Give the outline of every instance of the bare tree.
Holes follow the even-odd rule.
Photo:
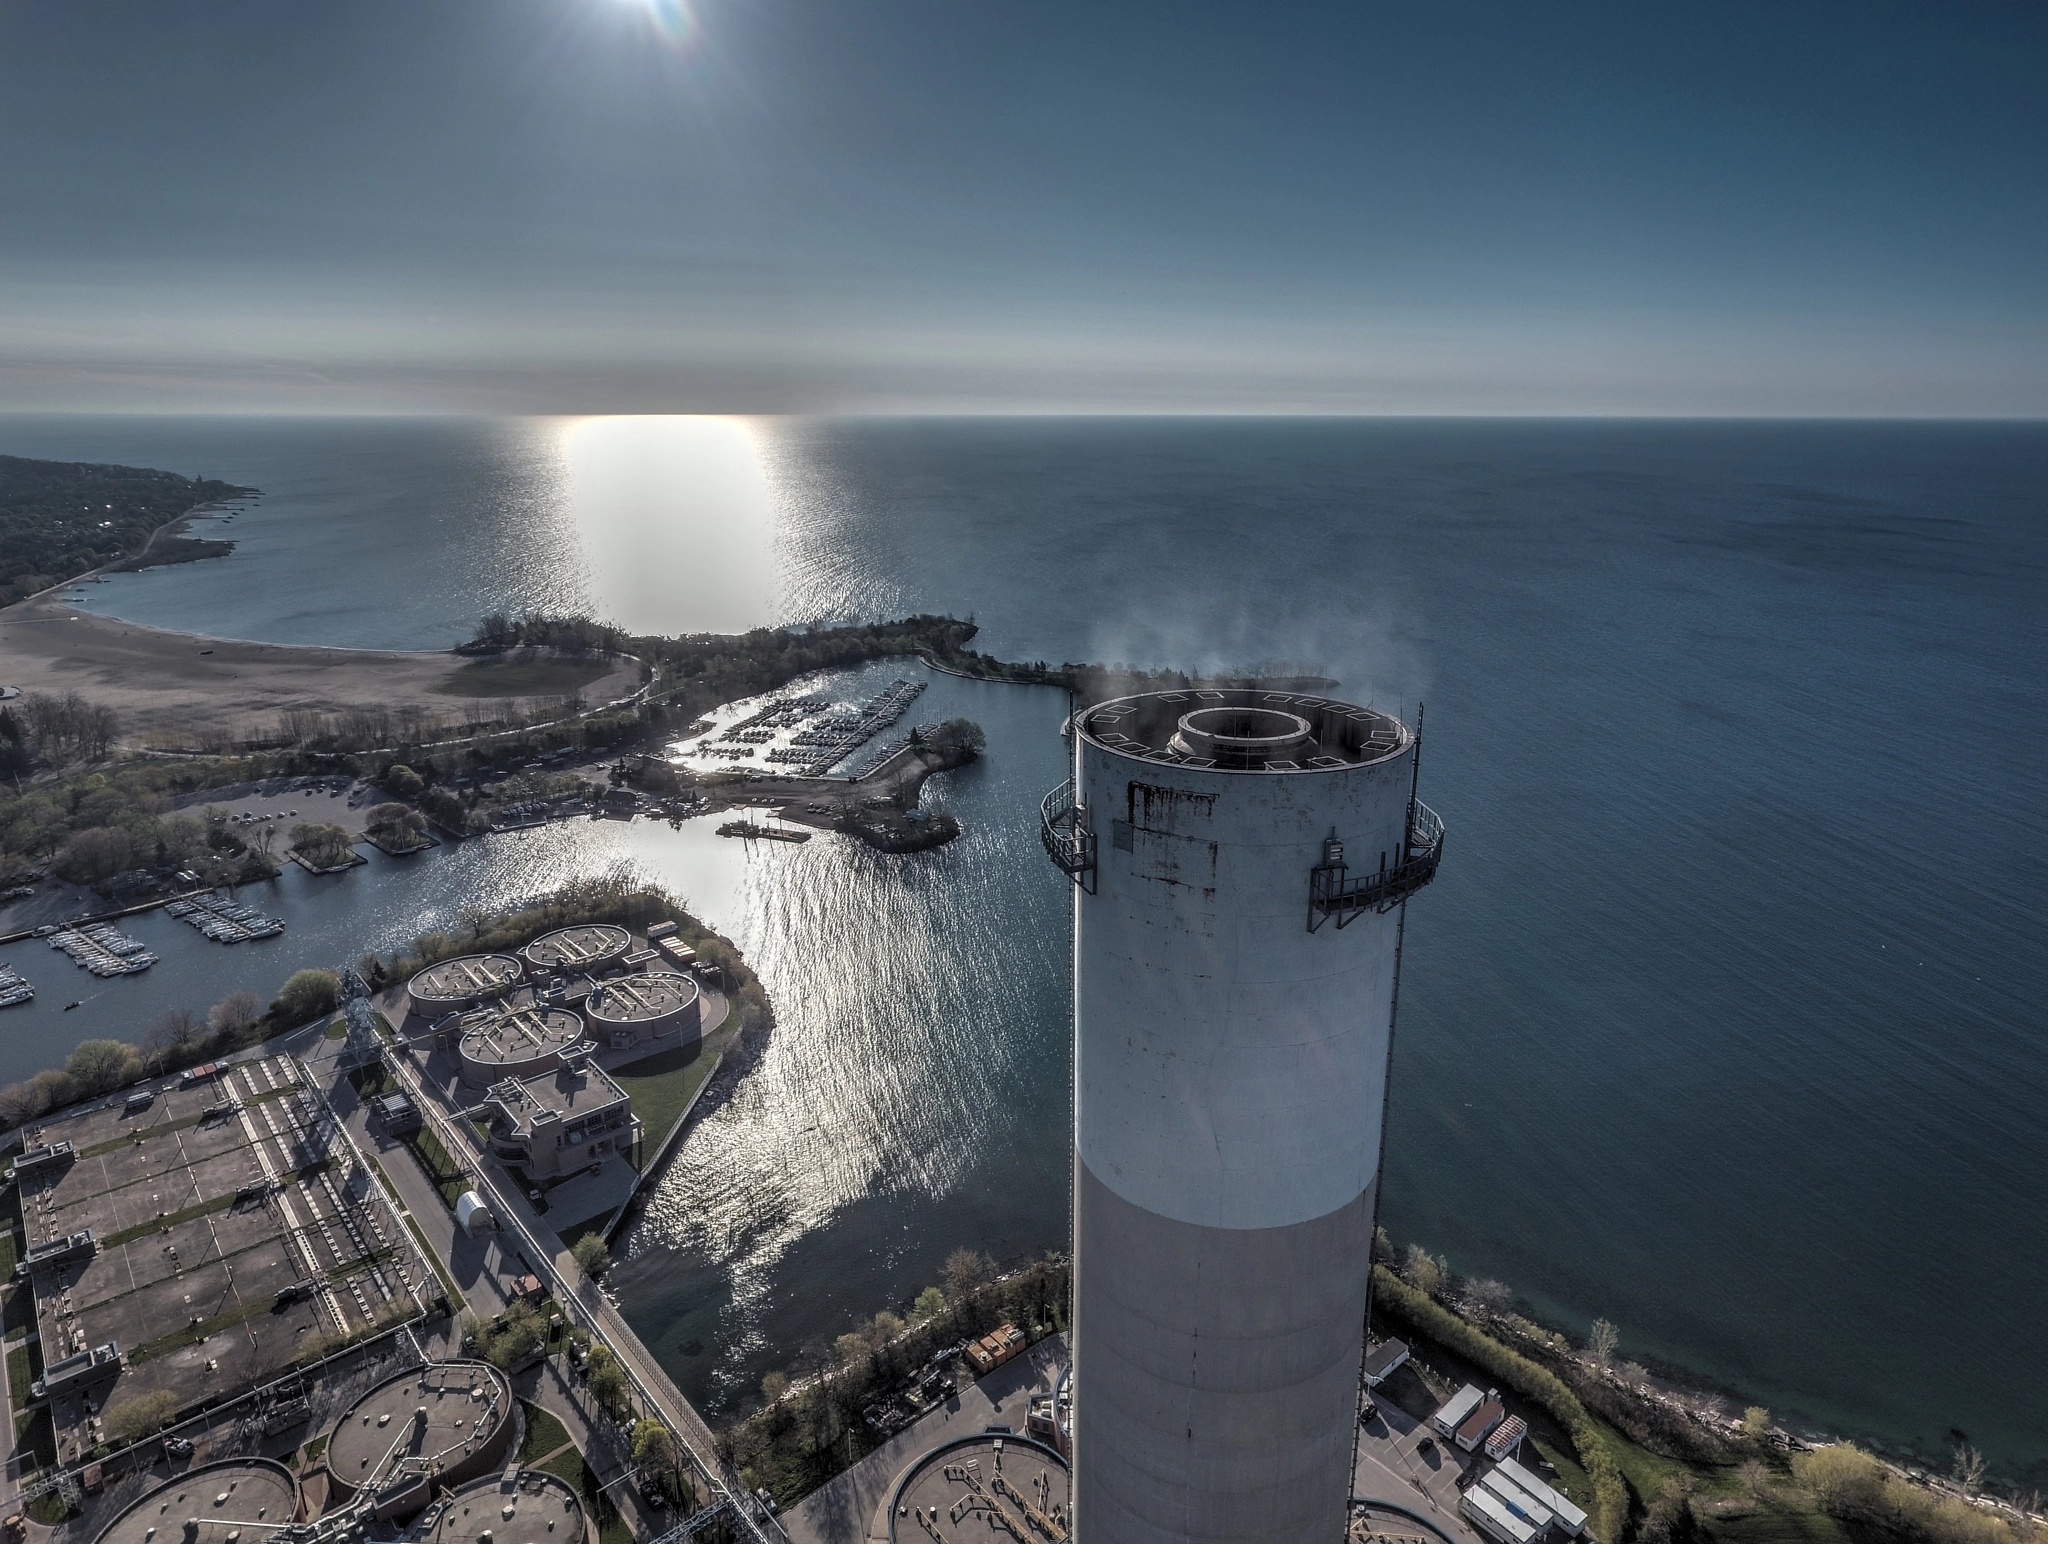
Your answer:
[[[1951,1475],[1967,1495],[1974,1496],[1981,1490],[1986,1468],[1986,1461],[1981,1453],[1968,1443],[1964,1442],[1957,1445]]]
[[[1410,1286],[1432,1296],[1442,1290],[1447,1273],[1441,1259],[1432,1257],[1420,1244],[1410,1244],[1400,1273]]]
[[[1619,1330],[1612,1322],[1599,1317],[1593,1323],[1588,1342],[1588,1349],[1596,1366],[1603,1368],[1608,1367],[1619,1341]]]
[[[1485,1279],[1471,1285],[1467,1293],[1470,1303],[1488,1317],[1498,1318],[1505,1314],[1512,1305],[1512,1292],[1506,1284],[1494,1279]]]
[[[1739,1469],[1739,1475],[1744,1486],[1753,1499],[1763,1501],[1768,1499],[1771,1491],[1771,1474],[1767,1466],[1758,1459],[1752,1458],[1743,1462]]]
[[[209,1026],[218,1034],[237,1040],[243,1038],[262,1016],[264,1007],[261,999],[253,992],[241,990],[229,994],[214,1005],[208,1015]]]
[[[9,1127],[18,1126],[40,1114],[45,1107],[39,1089],[32,1083],[17,1082],[0,1089],[0,1124]]]

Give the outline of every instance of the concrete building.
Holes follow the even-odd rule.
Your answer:
[[[435,1490],[457,1487],[501,1468],[514,1431],[514,1400],[506,1375],[488,1364],[464,1361],[429,1365],[408,1370],[373,1387],[336,1421],[325,1454],[332,1500],[343,1503],[362,1491],[374,1496],[374,1514],[385,1520],[413,1515],[427,1506]]]
[[[486,1001],[502,997],[521,984],[525,975],[520,961],[509,955],[484,954],[455,957],[427,967],[415,974],[408,985],[408,995],[413,1011],[432,1021],[452,1010],[473,1008]]]
[[[564,1053],[584,1040],[585,1028],[577,1014],[567,1009],[525,1006],[498,1013],[479,1013],[463,1023],[457,1042],[457,1056],[463,1080],[476,1087],[487,1087],[504,1079],[532,1076],[558,1067]]]
[[[609,980],[595,987],[584,1002],[584,1013],[591,1033],[600,1043],[620,1050],[648,1040],[675,1035],[679,1044],[697,1037],[701,1028],[701,995],[698,983],[685,974],[663,971],[652,971]]]
[[[1415,800],[1416,737],[1387,713],[1309,695],[1253,690],[1191,690],[1118,698],[1075,715],[1075,779],[1045,801],[1042,834],[1049,855],[1075,882],[1076,1091],[1075,1530],[1089,1544],[1341,1539],[1345,1525],[1403,901],[1435,875],[1442,825]]]
[[[296,1522],[300,1501],[296,1479],[287,1467],[270,1459],[244,1458],[197,1466],[147,1492],[109,1522],[95,1537],[94,1544],[263,1544]]]
[[[484,1103],[463,1112],[464,1117],[489,1120],[491,1151],[501,1160],[522,1166],[532,1180],[553,1179],[631,1150],[640,1128],[625,1090],[584,1054],[571,1052],[556,1070],[524,1079],[507,1079],[493,1086]]]
[[[409,1536],[420,1544],[493,1544],[493,1540],[543,1541],[547,1544],[596,1544],[597,1527],[573,1487],[553,1474],[538,1470],[518,1470],[476,1481],[436,1503],[420,1519]]]
[[[619,962],[631,949],[631,937],[625,928],[609,924],[585,924],[560,929],[543,935],[520,951],[530,971],[537,975],[596,972]]]
[[[902,1473],[867,1535],[870,1540],[885,1538],[892,1544],[927,1544],[958,1539],[1008,1538],[1042,1544],[1063,1544],[1070,1537],[1071,1487],[1067,1461],[1051,1447],[998,1425],[982,1433],[942,1443],[915,1459]]]

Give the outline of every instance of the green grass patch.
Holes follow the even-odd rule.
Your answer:
[[[435,1132],[423,1127],[401,1138],[403,1145],[411,1152],[450,1210],[453,1211],[460,1196],[469,1185],[467,1175],[452,1159]]]
[[[347,1026],[345,1018],[337,1018],[328,1024],[324,1032],[324,1038],[330,1041],[340,1041],[345,1040],[347,1033]]]
[[[45,1404],[17,1420],[17,1453],[25,1455],[33,1462],[24,1463],[24,1469],[49,1467],[56,1462],[56,1444],[53,1417],[49,1407]]]
[[[35,1375],[31,1362],[31,1347],[25,1343],[7,1350],[7,1367],[10,1395],[15,1408],[20,1409],[27,1406],[32,1397],[32,1385]]]
[[[26,1284],[8,1288],[0,1297],[0,1336],[9,1339],[28,1333],[35,1328],[34,1296]]]
[[[81,1509],[72,1503],[62,1490],[51,1490],[28,1502],[24,1510],[31,1519],[46,1526],[54,1526],[78,1515]]]
[[[467,698],[485,698],[536,695],[561,695],[571,693],[612,673],[616,663],[601,658],[562,656],[521,649],[504,656],[473,661],[459,667],[431,690],[439,694]]]
[[[0,1232],[0,1279],[11,1278],[20,1255],[19,1236],[14,1218],[6,1218],[5,1232]]]
[[[554,1474],[579,1490],[589,1511],[599,1521],[599,1544],[632,1544],[633,1536],[629,1526],[600,1486],[597,1476],[580,1452],[571,1448],[539,1466],[545,1472]]]
[[[302,1466],[310,1466],[323,1458],[329,1442],[329,1435],[324,1433],[305,1444],[300,1453]]]
[[[528,1401],[522,1400],[521,1405],[526,1421],[525,1435],[518,1453],[518,1461],[523,1466],[531,1466],[535,1461],[555,1452],[571,1441],[568,1431],[561,1421],[549,1412]]]
[[[632,1099],[634,1112],[643,1123],[645,1152],[652,1155],[667,1138],[672,1127],[719,1064],[724,1052],[739,1032],[740,1016],[735,1011],[715,1033],[691,1044],[659,1053],[611,1074]]]

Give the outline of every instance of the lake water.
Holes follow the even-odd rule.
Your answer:
[[[2038,1285],[2048,1271],[2041,896],[2048,874],[2048,432],[2034,426],[1365,421],[219,421],[0,420],[0,450],[165,466],[262,486],[233,557],[94,586],[93,605],[146,622],[298,643],[446,646],[490,609],[587,607],[662,632],[931,609],[974,614],[996,654],[1206,665],[1281,659],[1316,665],[1397,710],[1429,701],[1424,793],[1450,824],[1443,877],[1411,907],[1384,1220],[1577,1333],[1597,1314],[1622,1326],[1622,1354],[1689,1367],[1791,1418],[1939,1456],[1960,1429],[2006,1474],[2048,1483],[2035,1391],[2048,1376]],[[990,729],[990,756],[933,787],[969,830],[940,853],[889,859],[835,839],[755,853],[691,827],[572,825],[437,854],[408,874],[380,861],[311,893],[284,943],[204,951],[212,982],[264,949],[263,991],[285,967],[395,940],[478,894],[517,894],[624,853],[671,881],[751,954],[782,1020],[763,1065],[685,1146],[621,1270],[627,1309],[693,1395],[719,1407],[803,1345],[912,1294],[959,1242],[1012,1257],[1061,1243],[1066,1219],[1065,897],[1034,842],[1035,798],[1060,775],[1058,694],[937,679],[917,716],[964,711]],[[38,985],[73,967],[43,950]]]

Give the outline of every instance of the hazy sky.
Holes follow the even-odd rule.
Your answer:
[[[2048,413],[2048,6],[2012,4],[1445,3],[1307,5],[946,0],[283,0],[0,4],[0,407],[615,411],[1056,410]]]

